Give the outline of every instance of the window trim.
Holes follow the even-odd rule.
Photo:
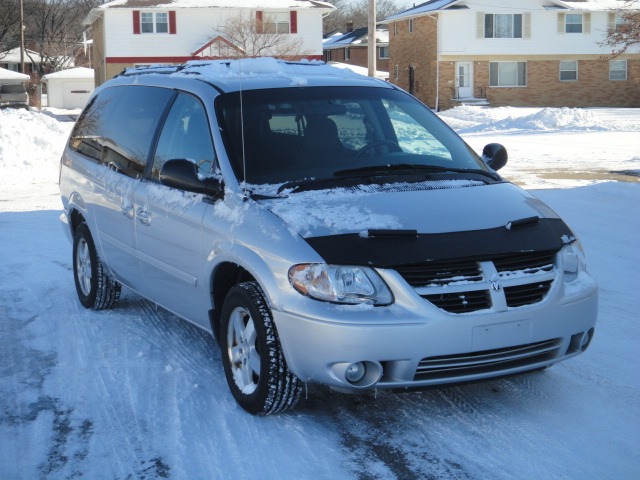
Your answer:
[[[624,81],[628,80],[628,63],[626,59],[621,60],[609,60],[609,81]],[[617,71],[621,71],[620,72],[624,71],[624,78],[612,78],[612,73]],[[613,64],[620,64],[624,63],[624,70],[620,69],[612,69]]]
[[[489,88],[526,88],[528,85],[528,70],[526,61],[489,61]],[[498,71],[498,84],[494,85],[491,84],[491,64],[498,64],[498,69],[500,64],[520,64],[524,65],[524,85],[515,84],[517,85],[500,85],[500,81],[499,70]]]
[[[389,47],[387,46],[379,46],[378,49],[378,58],[384,60],[389,59]],[[384,49],[385,52],[386,50],[386,54],[384,57],[382,53]]]
[[[579,64],[578,60],[560,60],[559,63],[559,77],[558,77],[561,82],[573,82],[578,81],[579,77]],[[563,72],[575,72],[575,78],[562,78]],[[563,63],[566,64],[571,63],[575,64],[575,69],[571,69],[563,68]]]
[[[484,39],[520,39],[524,38],[525,22],[525,16],[520,13],[512,13],[502,14],[484,13]],[[496,36],[496,16],[505,17],[510,17],[511,25],[511,36]],[[516,25],[517,27],[516,17],[519,17],[519,36],[516,36]],[[490,23],[491,31],[488,31],[487,24],[489,18],[491,19]]]
[[[575,33],[581,34],[585,33],[585,19],[583,13],[566,13],[564,19],[564,33],[568,34]],[[569,16],[580,16],[580,23],[574,22],[569,22]],[[569,25],[580,25],[580,31],[569,31]]]
[[[394,67],[394,79],[397,80],[399,79],[399,66],[396,64]]]

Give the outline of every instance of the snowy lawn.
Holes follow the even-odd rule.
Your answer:
[[[542,372],[485,383],[405,394],[382,393],[354,396],[336,394],[323,387],[309,386],[308,399],[292,412],[265,418],[249,416],[236,405],[227,388],[217,348],[209,335],[127,291],[114,311],[87,312],[77,302],[71,268],[71,247],[59,226],[60,203],[57,191],[58,158],[72,125],[66,111],[35,112],[0,110],[0,449],[0,479],[154,479],[158,478],[363,479],[637,479],[640,468],[640,336],[638,283],[640,279],[640,183],[640,109],[533,109],[464,107],[440,114],[477,151],[491,141],[505,144],[511,160],[501,173],[509,179],[531,189],[561,215],[581,238],[592,272],[600,285],[600,312],[595,338],[587,353]]]

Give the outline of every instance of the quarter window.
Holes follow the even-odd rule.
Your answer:
[[[526,62],[490,62],[490,87],[523,87],[527,85],[526,76]]]
[[[560,61],[560,81],[576,81],[578,78],[578,61]]]
[[[522,14],[485,14],[485,38],[523,38],[522,19]]]
[[[609,80],[627,80],[627,60],[612,60],[609,64]]]

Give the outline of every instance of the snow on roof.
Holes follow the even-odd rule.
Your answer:
[[[387,18],[381,23],[386,23],[397,20],[426,15],[433,12],[459,8],[468,8],[469,4],[484,5],[483,2],[477,2],[473,0],[430,0],[398,13]],[[630,4],[621,0],[550,0],[554,5],[547,5],[543,7],[546,9],[568,9],[598,11],[610,11],[620,9],[631,8]]]
[[[222,86],[227,91],[236,91],[241,89],[272,88],[291,86],[324,85],[332,84],[339,85],[351,84],[368,85],[372,83],[379,85],[380,80],[361,75],[350,68],[337,68],[317,60],[302,60],[298,62],[288,62],[272,58],[249,58],[229,60],[192,60],[181,66],[169,65],[158,65],[149,67],[127,68],[122,75],[127,76],[160,74],[192,77],[198,74],[202,80],[214,82]]]
[[[360,66],[348,64],[337,62],[327,62],[330,66],[341,69],[347,69],[352,71],[360,75],[367,76],[368,74],[368,68]],[[383,80],[389,78],[388,72],[379,70],[376,70],[375,77]]]
[[[69,79],[94,79],[94,70],[90,68],[82,67],[74,68],[51,73],[44,76],[41,78],[45,81],[52,79],[60,78]]]
[[[352,31],[342,35],[336,35],[328,38],[323,41],[323,49],[328,50],[347,47],[353,45],[366,45],[368,42],[368,28],[364,27]],[[376,29],[376,44],[389,44],[389,38],[388,29],[384,28],[385,29]]]
[[[0,68],[0,81],[4,81],[8,80],[14,82],[20,82],[27,81],[30,79],[29,75],[24,74],[12,71],[4,68]]]
[[[240,2],[237,0],[115,0],[96,7],[96,9],[117,8],[196,8],[208,8],[206,7],[219,8],[274,9],[296,9],[294,10],[315,8],[333,10],[335,7],[329,3],[315,0],[244,0]]]
[[[21,63],[20,54],[20,49],[21,48],[17,47],[0,53],[0,60],[4,63]],[[40,55],[36,52],[25,48],[24,53],[24,59],[25,63],[32,63],[34,62],[39,63],[42,61]]]

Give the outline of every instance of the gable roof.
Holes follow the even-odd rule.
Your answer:
[[[430,0],[398,13],[387,18],[379,23],[386,24],[393,21],[428,15],[432,13],[446,10],[461,9],[468,9],[468,4],[476,4],[474,0]],[[611,11],[623,8],[629,8],[626,3],[619,0],[547,0],[541,3],[550,4],[543,7],[547,9],[568,9],[594,11]],[[477,5],[483,5],[481,1]]]

